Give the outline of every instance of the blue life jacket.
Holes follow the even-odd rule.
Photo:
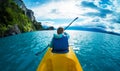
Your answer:
[[[69,46],[68,41],[68,37],[63,35],[61,38],[53,38],[52,44],[53,42],[53,47],[52,52],[55,53],[66,53],[70,50],[68,50]]]

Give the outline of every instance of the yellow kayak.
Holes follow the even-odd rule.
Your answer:
[[[82,71],[82,68],[75,54],[76,53],[74,53],[72,48],[70,48],[68,53],[61,54],[55,53],[53,53],[51,52],[52,48],[48,48],[48,50],[44,56],[37,69],[37,71]]]

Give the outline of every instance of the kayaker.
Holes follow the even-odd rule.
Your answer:
[[[52,52],[55,53],[65,53],[69,52],[69,43],[68,42],[69,36],[65,31],[64,33],[64,28],[60,27],[57,29],[57,34],[54,34],[51,42],[50,47],[52,48]]]

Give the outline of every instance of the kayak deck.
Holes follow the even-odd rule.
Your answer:
[[[72,48],[70,48],[68,53],[63,54],[53,53],[50,51],[53,49],[49,48],[48,49],[48,50],[44,56],[42,60],[37,69],[37,71],[82,71],[82,68],[75,54],[76,53],[74,53]]]

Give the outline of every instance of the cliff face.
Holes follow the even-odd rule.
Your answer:
[[[32,20],[30,21],[35,21],[34,12],[31,10],[26,8],[26,7],[23,1],[21,0],[14,0],[15,3],[23,10],[24,14],[30,18]]]
[[[43,30],[43,28],[41,24],[41,22],[37,22],[35,18],[34,13],[32,10],[26,8],[26,7],[23,1],[21,0],[14,0],[15,3],[22,9],[24,14],[31,20],[36,30]]]
[[[23,1],[21,0],[14,0],[14,1],[23,11],[26,16],[30,18],[29,19],[33,22],[34,27],[35,25],[36,30],[54,30],[54,27],[52,26],[50,26],[47,28],[46,29],[42,27],[41,22],[37,22],[35,18],[34,13],[32,10],[26,8],[26,7]]]
[[[32,20],[30,21],[35,21],[35,19],[34,12],[32,10],[28,9],[27,8],[26,15]]]
[[[22,0],[14,0],[15,3],[23,10],[24,10],[24,11],[26,15],[27,9],[25,5]]]
[[[14,0],[15,3],[22,9],[24,14],[31,20],[36,30],[43,30],[43,28],[41,24],[41,22],[37,22],[35,18],[34,13],[32,10],[28,9],[27,8],[22,0]]]
[[[41,22],[37,22],[35,19],[34,12],[31,10],[26,8],[26,7],[23,1],[21,0],[0,0],[0,37],[4,37],[6,36],[18,34],[22,33],[27,32],[38,30],[44,30],[43,25],[42,27]]]
[[[23,0],[16,0],[16,4],[13,0],[0,0],[0,37],[4,37],[6,36],[13,35],[26,32],[32,31],[36,30],[34,25],[33,22],[35,19],[34,17],[33,12],[29,11],[28,13],[28,9],[27,9],[22,1]]]

